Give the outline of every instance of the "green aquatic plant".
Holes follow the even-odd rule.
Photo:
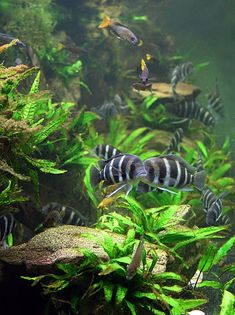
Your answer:
[[[78,266],[70,264],[58,264],[58,273],[44,275],[36,277],[23,277],[24,279],[33,281],[32,286],[40,282],[45,295],[53,296],[54,301],[63,301],[69,306],[74,314],[81,310],[88,313],[92,304],[91,301],[97,300],[97,314],[160,314],[181,314],[189,310],[205,303],[206,299],[183,299],[179,297],[184,288],[182,277],[174,272],[155,273],[154,269],[158,261],[157,252],[153,249],[145,249],[142,254],[143,267],[138,269],[136,274],[132,280],[128,280],[126,268],[130,263],[134,245],[136,243],[134,230],[130,228],[123,243],[118,244],[113,242],[112,238],[109,234],[103,233],[103,240],[98,240],[108,256],[107,261],[100,260],[94,253],[84,249],[78,249],[84,256],[83,262]]]

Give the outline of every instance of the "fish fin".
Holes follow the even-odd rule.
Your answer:
[[[126,198],[132,189],[133,187],[133,185],[130,185],[129,187],[128,185],[128,188],[126,192],[126,196],[125,194]]]
[[[157,189],[168,192],[172,194],[177,194],[177,192],[175,192],[169,189],[163,187],[157,186]]]
[[[225,191],[221,193],[218,197],[218,199],[222,199],[228,195],[230,193],[227,191]]]
[[[97,168],[93,166],[92,168],[91,166],[90,175],[90,181],[92,186],[95,187],[98,185],[101,180],[100,176],[100,172],[98,168],[97,170]]]
[[[115,190],[111,193],[109,195],[105,196],[105,198],[109,198],[116,194],[117,193],[121,190],[126,186],[126,184],[122,184],[124,185],[121,185]]]
[[[137,186],[136,191],[138,194],[146,193],[150,191],[151,187],[151,186],[143,182],[139,182]]]
[[[141,40],[139,40],[137,46],[142,46],[143,45],[143,41]]]
[[[178,124],[190,121],[190,119],[188,118],[183,119],[178,121],[173,121],[172,124]]]
[[[108,16],[104,16],[103,18],[103,22],[97,27],[102,29],[105,28],[106,28],[110,26],[111,22],[110,18]]]
[[[194,175],[194,185],[197,190],[202,191],[204,187],[205,184],[206,174],[205,170],[201,170],[203,171],[196,172]]]
[[[143,72],[146,67],[146,64],[143,58],[141,60],[141,69]]]

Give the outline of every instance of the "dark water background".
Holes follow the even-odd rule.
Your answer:
[[[226,111],[226,118],[217,123],[218,140],[223,141],[225,135],[230,135],[234,151],[235,145],[235,104],[235,94],[234,90],[235,84],[235,22],[234,14],[235,10],[235,0],[183,0],[171,1],[173,0],[164,2],[159,13],[159,21],[157,21],[165,31],[174,37],[176,46],[179,50],[180,54],[187,56],[186,60],[192,60],[195,64],[208,61],[210,63],[206,68],[195,75],[195,83],[199,85],[205,91],[210,91],[213,87],[217,77]]]

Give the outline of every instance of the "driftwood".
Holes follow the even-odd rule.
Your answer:
[[[175,100],[172,90],[172,87],[170,83],[166,83],[160,82],[158,83],[152,83],[152,90],[139,91],[137,92],[134,88],[133,91],[134,91],[142,97],[146,97],[152,95],[152,96],[157,98],[157,103],[161,103],[166,104],[164,103],[174,102]],[[199,87],[193,85],[180,82],[179,82],[176,87],[176,92],[178,96],[186,100],[189,99],[193,99],[197,97],[197,96],[201,91]]]

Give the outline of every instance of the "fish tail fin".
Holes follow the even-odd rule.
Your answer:
[[[202,191],[203,189],[205,184],[206,174],[205,170],[201,170],[201,171],[195,173],[194,176],[194,185],[197,190]]]
[[[105,16],[103,17],[103,21],[99,26],[99,28],[103,29],[104,28],[108,28],[106,27],[110,26],[110,24],[111,22],[109,17]]]
[[[97,167],[92,166],[90,172],[90,181],[92,186],[95,187],[98,185],[101,180],[100,176],[100,172],[99,169],[95,168]]]

